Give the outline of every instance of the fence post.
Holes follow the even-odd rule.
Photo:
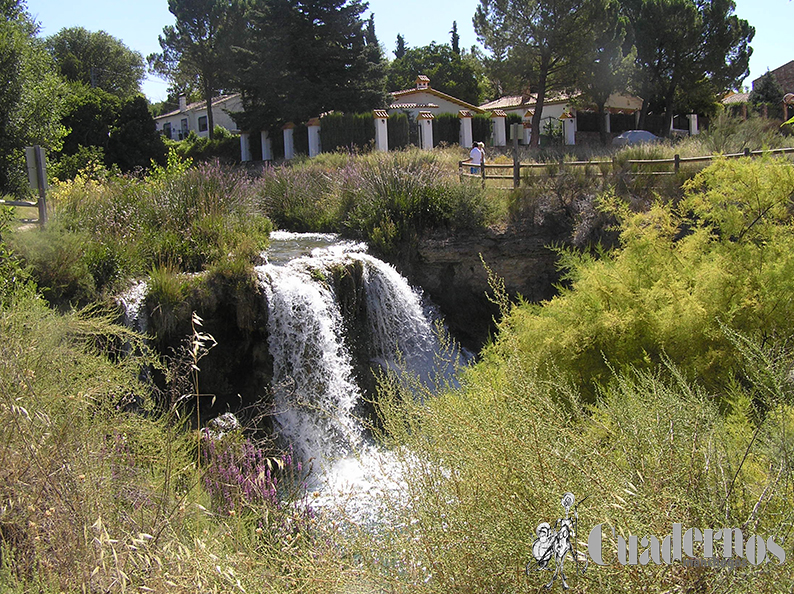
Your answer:
[[[679,172],[680,166],[680,155],[675,153],[674,158],[674,172],[677,174]]]
[[[524,125],[515,123],[511,125],[511,132],[513,143],[513,188],[516,189],[520,187],[520,165],[518,148],[519,134]]]
[[[750,157],[751,155],[751,150],[748,148],[750,147],[745,147],[744,152],[744,156],[746,157]]]
[[[46,172],[46,158],[44,149],[38,145],[25,148],[29,179],[31,188],[37,191],[38,195],[37,207],[38,207],[39,224],[42,229],[47,221],[46,196],[46,192],[48,188]]]

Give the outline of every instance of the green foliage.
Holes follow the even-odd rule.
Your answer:
[[[374,21],[361,19],[366,6],[359,2],[348,3],[341,0],[322,2],[312,1],[299,5],[283,0],[257,0],[248,4],[246,33],[237,51],[237,62],[240,68],[238,85],[244,92],[244,113],[237,119],[242,129],[268,129],[274,125],[288,122],[299,123],[332,111],[360,113],[383,107],[386,100],[383,85],[385,63],[374,30]]]
[[[59,304],[84,303],[102,292],[117,290],[124,279],[145,274],[153,267],[167,265],[181,271],[197,272],[232,257],[255,262],[266,245],[271,226],[269,220],[256,211],[254,189],[245,175],[211,164],[192,168],[172,153],[167,168],[155,167],[151,176],[143,180],[115,176],[95,177],[82,173],[73,180],[55,185],[52,194],[53,205],[52,223],[43,234],[17,233],[13,238],[15,247],[32,270],[46,296]]]
[[[70,82],[101,89],[122,99],[128,99],[140,94],[140,85],[145,73],[143,59],[140,53],[129,48],[120,40],[102,31],[92,32],[80,27],[73,27],[63,29],[45,40],[46,48],[53,58],[62,76]]]
[[[432,43],[428,46],[407,49],[402,57],[395,59],[389,66],[387,86],[391,91],[414,88],[419,74],[430,77],[432,88],[474,105],[480,105],[480,89],[475,70],[472,64],[465,60],[448,45]]]
[[[36,36],[37,26],[27,13],[23,2],[11,0],[0,6],[4,18],[0,19],[0,78],[3,82],[0,89],[0,191],[19,194],[27,191],[27,179],[24,152],[24,147],[38,144],[50,150],[56,149],[64,131],[60,124],[62,104],[62,82],[55,73],[51,59]]]
[[[391,115],[387,121],[388,134],[389,150],[397,150],[406,148],[410,143],[410,121],[407,113],[396,113]]]
[[[779,82],[771,72],[767,72],[758,79],[754,85],[749,98],[750,102],[756,107],[764,104],[777,107],[783,102],[784,91]]]
[[[166,26],[158,39],[162,52],[146,57],[150,69],[167,78],[178,88],[193,88],[199,92],[207,107],[209,138],[213,139],[215,129],[211,101],[220,91],[228,86],[233,76],[232,43],[238,43],[241,32],[243,7],[240,3],[217,0],[169,0],[169,10],[174,16],[175,24]]]
[[[205,136],[199,136],[192,130],[185,139],[181,141],[166,140],[166,144],[170,151],[184,159],[188,159],[192,161],[208,161],[217,160],[225,164],[237,163],[240,159],[240,141],[239,136],[220,126],[216,126],[212,140]]]
[[[505,324],[515,330],[498,341],[492,350],[494,356],[517,349],[525,351],[527,359],[552,371],[577,380],[585,393],[595,394],[596,385],[605,385],[612,366],[654,366],[665,356],[712,389],[724,388],[737,368],[736,353],[720,328],[720,323],[759,338],[773,339],[789,334],[791,312],[785,295],[793,261],[785,255],[791,248],[789,204],[794,187],[794,174],[783,162],[766,159],[716,162],[686,185],[686,196],[679,206],[657,203],[644,213],[633,213],[606,195],[603,204],[621,219],[621,249],[597,259],[570,251],[561,251],[561,265],[566,271],[570,288],[563,288],[559,296],[544,305],[523,305],[516,308]]]
[[[418,151],[386,155],[375,154],[350,172],[341,189],[341,223],[348,231],[369,241],[375,249],[383,253],[393,253],[399,249],[411,249],[419,236],[427,230],[441,228],[477,228],[489,219],[490,209],[479,186],[460,182],[433,162],[432,155]]]
[[[116,165],[124,172],[148,168],[153,162],[160,164],[165,163],[166,151],[162,136],[157,132],[156,125],[148,109],[146,99],[139,95],[128,100],[122,105],[118,116],[110,132],[107,155],[107,165]]]
[[[434,144],[438,145],[443,142],[448,145],[458,144],[460,141],[460,119],[457,114],[446,113],[444,114],[438,114],[433,121],[433,136]]]
[[[375,137],[375,127],[372,113],[352,114],[335,113],[324,115],[321,121],[321,141],[324,151],[332,151],[340,148],[360,150],[368,149],[373,145]]]

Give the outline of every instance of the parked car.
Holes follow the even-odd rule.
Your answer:
[[[661,138],[645,130],[630,130],[620,134],[613,139],[612,144],[616,146],[621,146],[645,143],[659,142]]]

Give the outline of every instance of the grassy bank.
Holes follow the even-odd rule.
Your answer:
[[[210,165],[191,170],[177,161],[144,179],[85,176],[55,189],[53,227],[43,233],[9,233],[7,215],[0,228],[0,590],[17,593],[40,592],[537,592],[552,574],[527,571],[538,524],[562,517],[562,493],[572,491],[580,502],[578,545],[585,552],[589,530],[603,523],[605,563],[576,576],[569,556],[565,572],[574,591],[778,592],[791,590],[794,404],[792,205],[794,170],[786,159],[719,161],[677,188],[673,196],[638,193],[604,179],[554,179],[524,195],[499,198],[455,178],[455,151],[426,154],[412,151],[391,155],[328,155],[252,178]],[[219,426],[200,433],[190,429],[212,340],[194,318],[188,341],[167,360],[152,354],[141,336],[111,322],[111,313],[94,302],[132,276],[149,275],[162,303],[178,307],[197,286],[180,275],[188,271],[239,282],[265,243],[269,222],[310,230],[340,230],[397,251],[423,230],[474,229],[525,213],[532,207],[534,216],[577,216],[601,217],[615,226],[615,248],[560,251],[567,278],[557,297],[543,304],[511,303],[494,278],[494,298],[503,310],[498,334],[456,384],[438,394],[405,377],[383,375],[376,405],[383,425],[381,441],[399,467],[400,490],[384,489],[379,501],[389,522],[369,527],[341,514],[325,520],[305,498],[305,472],[287,453],[236,429],[219,438]],[[753,534],[780,543],[787,556],[733,570],[618,562],[613,535],[664,538],[676,523],[700,529],[740,528],[745,546]],[[144,369],[156,369],[166,380],[157,391],[148,383]],[[60,305],[92,302],[90,309],[55,310],[39,294]]]

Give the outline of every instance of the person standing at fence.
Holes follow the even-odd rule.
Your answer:
[[[483,161],[483,152],[480,147],[481,143],[474,143],[470,152],[470,173],[474,175],[479,174],[479,168]]]

